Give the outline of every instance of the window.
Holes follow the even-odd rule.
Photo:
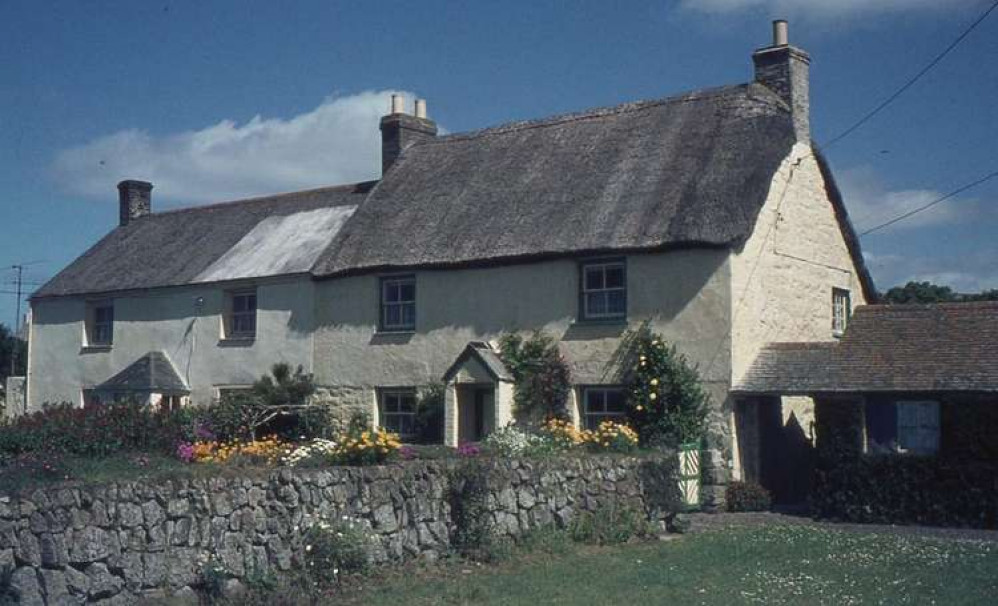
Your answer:
[[[919,454],[932,454],[937,452],[939,448],[940,428],[940,414],[938,401],[900,401],[896,403],[897,411],[897,445],[900,452]]]
[[[625,391],[621,388],[599,388],[592,387],[584,389],[583,394],[584,405],[583,418],[585,429],[597,429],[600,423],[607,420],[616,421],[622,421],[625,414]]]
[[[843,335],[851,315],[851,310],[850,291],[844,289],[832,288],[832,308],[833,313],[832,320],[832,326],[833,334],[838,335]]]
[[[416,434],[415,422],[416,412],[416,395],[413,389],[384,391],[381,393],[379,414],[381,427],[398,434],[402,437],[410,437]]]
[[[113,341],[114,307],[112,301],[100,301],[89,304],[87,312],[87,322],[86,333],[87,345],[94,347],[110,346]]]
[[[256,327],[257,303],[257,295],[255,290],[244,290],[227,293],[228,306],[225,327],[225,339],[255,339]]]
[[[582,264],[581,271],[580,317],[585,320],[599,320],[622,319],[626,317],[626,266],[623,260],[589,262]]]
[[[415,329],[416,303],[415,298],[416,284],[414,276],[381,278],[381,315],[380,328],[384,331],[410,331]]]

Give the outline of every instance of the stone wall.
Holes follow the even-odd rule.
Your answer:
[[[26,377],[9,376],[6,380],[4,395],[5,399],[0,410],[0,418],[7,416],[16,416],[24,413],[26,400]]]
[[[10,585],[22,604],[132,603],[143,597],[171,594],[193,596],[191,588],[199,580],[199,558],[212,554],[236,577],[265,572],[288,571],[300,561],[302,531],[314,521],[348,515],[362,520],[378,538],[371,558],[380,563],[419,557],[434,559],[450,550],[456,519],[451,515],[470,461],[487,480],[486,510],[497,532],[516,536],[531,528],[549,524],[566,525],[581,511],[591,511],[611,501],[644,511],[651,520],[662,522],[676,509],[675,457],[665,455],[651,458],[605,456],[531,461],[504,460],[432,461],[363,468],[337,467],[318,470],[276,470],[267,477],[129,483],[96,486],[62,485],[18,495],[0,496],[0,568],[13,567]]]

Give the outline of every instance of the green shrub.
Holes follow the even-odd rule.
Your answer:
[[[769,491],[755,482],[741,481],[734,481],[727,485],[725,493],[726,510],[733,512],[746,512],[767,511],[771,508],[772,500]]]
[[[344,515],[341,519],[332,523],[320,522],[308,528],[304,533],[302,539],[304,547],[304,570],[309,579],[323,587],[329,586],[339,582],[343,575],[363,573],[368,569],[370,560],[369,550],[374,539],[367,527],[361,522]]]
[[[445,386],[439,382],[430,386],[421,394],[417,406],[415,424],[418,444],[438,444],[443,442],[445,396]]]
[[[471,458],[464,461],[452,471],[450,484],[451,490],[449,497],[454,528],[451,538],[452,544],[459,553],[471,559],[482,561],[490,561],[503,555],[507,546],[500,543],[493,525],[487,501],[489,494],[489,477],[493,469],[489,463],[478,459]]]
[[[816,468],[811,497],[812,513],[818,517],[861,523],[911,524],[946,526],[965,526],[995,529],[998,523],[998,463],[991,461],[964,461],[940,457],[886,454],[837,459],[832,465],[826,461]]]
[[[709,404],[709,396],[703,388],[699,373],[675,347],[669,347],[661,337],[644,328],[627,336],[628,352],[624,364],[628,366],[628,416],[643,445],[667,445],[672,447],[701,440],[704,434]]]
[[[598,545],[611,545],[623,543],[635,538],[645,537],[652,533],[652,528],[643,513],[622,505],[615,501],[603,502],[594,512],[582,512],[569,524],[569,532],[573,540],[584,543]]]
[[[553,338],[541,332],[536,332],[526,341],[520,335],[509,333],[500,338],[500,357],[514,378],[514,405],[518,414],[533,424],[539,424],[549,417],[563,417],[567,415],[567,401],[571,386],[570,371]]]

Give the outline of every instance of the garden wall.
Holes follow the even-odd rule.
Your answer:
[[[190,587],[198,582],[201,557],[214,555],[235,578],[290,569],[300,561],[302,531],[314,521],[346,515],[361,519],[377,536],[373,558],[380,563],[418,557],[434,559],[449,551],[456,522],[451,510],[461,507],[462,487],[473,474],[486,489],[485,509],[497,532],[516,536],[531,528],[552,524],[565,525],[577,515],[612,502],[643,511],[652,521],[661,522],[676,509],[675,457],[662,455],[650,458],[610,456],[571,457],[540,460],[491,460],[417,461],[378,467],[336,467],[317,470],[280,469],[267,476],[111,484],[102,486],[61,485],[15,496],[0,496],[0,568],[13,567],[8,583],[23,604],[133,603],[141,597],[172,593],[194,597]]]

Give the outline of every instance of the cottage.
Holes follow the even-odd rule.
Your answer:
[[[494,349],[503,332],[542,330],[556,338],[572,372],[571,409],[579,425],[622,413],[621,369],[615,362],[625,332],[644,324],[663,335],[697,364],[713,402],[709,436],[708,483],[719,484],[742,473],[732,388],[768,342],[832,342],[854,306],[872,300],[874,291],[829,166],[809,140],[809,55],[788,43],[786,22],[775,22],[773,44],[754,52],[755,78],[748,83],[441,137],[420,100],[411,116],[397,97],[381,122],[383,173],[381,180],[164,212],[151,212],[151,184],[130,180],[119,184],[120,225],[33,295],[28,398],[30,410],[52,401],[90,403],[124,383],[108,380],[149,355],[170,365],[181,388],[161,395],[206,403],[227,390],[244,388],[278,360],[305,366],[320,387],[317,399],[344,417],[357,410],[402,433],[411,425],[417,393],[427,385],[447,381],[445,440],[449,445],[477,439],[512,419],[512,384]],[[780,403],[807,415],[810,400],[796,397]]]

